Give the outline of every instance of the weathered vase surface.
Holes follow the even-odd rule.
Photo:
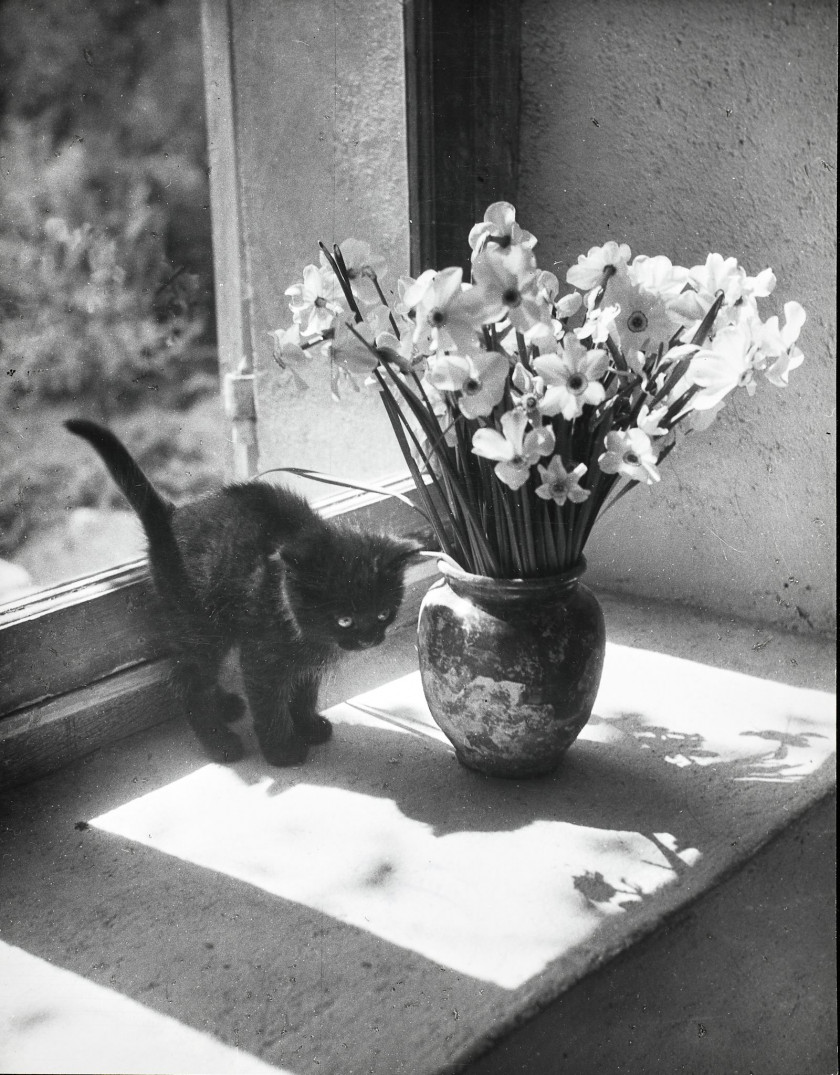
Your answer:
[[[466,766],[488,774],[510,777],[533,776],[553,771],[589,719],[599,685],[605,652],[605,627],[601,607],[595,595],[578,580],[585,569],[585,561],[563,575],[527,580],[496,579],[466,574],[442,562],[443,578],[429,589],[421,607],[418,627],[420,668],[424,692],[433,717],[454,746],[459,760]]]

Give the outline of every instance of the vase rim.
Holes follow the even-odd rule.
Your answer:
[[[575,565],[561,572],[526,578],[503,578],[483,575],[471,574],[452,561],[441,559],[438,563],[439,569],[444,578],[453,583],[498,593],[504,591],[511,593],[540,592],[570,586],[579,580],[586,570],[588,564],[582,555]]]

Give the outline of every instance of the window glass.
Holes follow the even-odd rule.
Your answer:
[[[108,424],[121,435],[155,482],[175,500],[192,496],[217,484],[223,468],[226,432],[218,390],[204,100],[198,0],[50,0],[34,5],[24,0],[8,0],[0,6],[0,155],[3,161],[0,225],[0,604],[43,587],[135,559],[144,552],[141,529],[91,449],[62,429],[64,419],[78,414]]]

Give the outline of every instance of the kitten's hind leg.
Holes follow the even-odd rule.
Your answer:
[[[256,734],[262,754],[269,763],[276,766],[296,765],[304,760],[308,751],[308,742],[299,735],[291,716],[291,687],[282,653],[278,653],[276,642],[243,641],[240,647],[240,665]]]
[[[291,697],[291,717],[298,735],[308,744],[318,744],[326,742],[332,735],[332,723],[317,711],[319,677],[311,676],[299,681],[293,689]]]
[[[242,759],[244,752],[241,741],[226,725],[235,718],[235,702],[239,702],[239,715],[245,706],[238,697],[222,690],[218,685],[217,679],[223,654],[209,647],[203,647],[200,655],[192,650],[182,650],[175,654],[174,683],[190,726],[210,759],[222,763],[232,763]]]

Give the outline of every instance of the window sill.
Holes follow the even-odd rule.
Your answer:
[[[204,765],[186,728],[170,720],[113,744],[49,777],[6,794],[2,892],[4,953],[21,986],[11,1003],[10,1070],[28,1070],[26,1058],[44,1058],[58,1033],[64,1062],[82,1070],[216,1070],[310,1072],[361,1070],[418,1075],[447,1070],[476,1056],[525,1019],[662,925],[740,867],[833,788],[833,650],[816,638],[770,635],[754,625],[603,597],[611,642],[603,688],[592,720],[555,778],[522,783],[487,780],[461,769],[425,711],[416,678],[412,628],[399,628],[370,664],[329,689],[342,697],[366,690],[332,709],[337,734],[297,769],[270,770],[253,751],[234,768]],[[794,1014],[780,1022],[789,1045],[805,1044],[810,1025]],[[103,1005],[120,1029],[119,1042],[102,1033]],[[602,1012],[589,1012],[589,1037],[601,1036]],[[707,1041],[707,1065],[693,1070],[717,1070]],[[675,967],[676,983],[694,971]]]

